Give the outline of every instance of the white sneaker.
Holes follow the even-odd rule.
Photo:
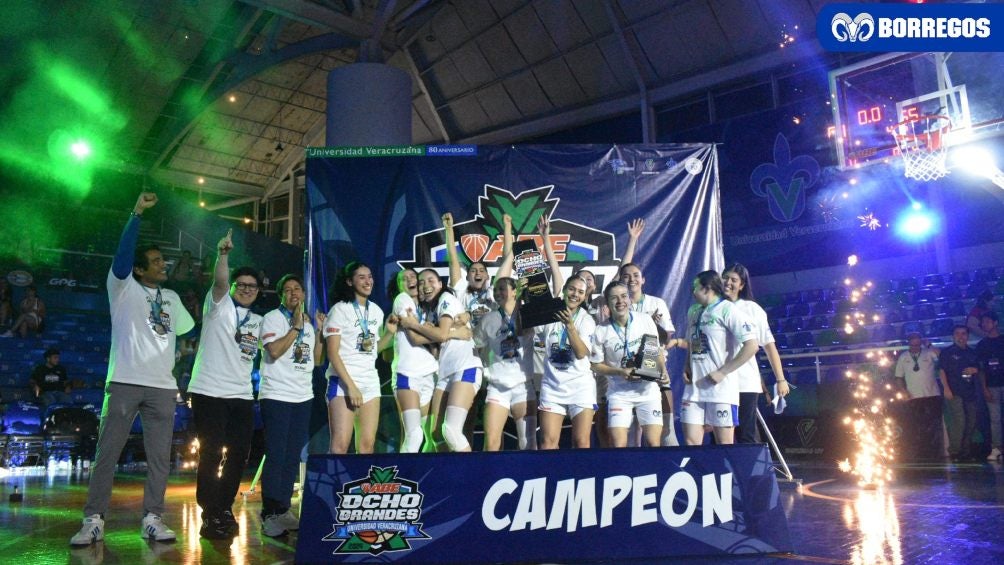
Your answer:
[[[987,461],[994,461],[1002,457],[1002,453],[1000,449],[995,446],[987,457]]]
[[[262,532],[269,537],[279,537],[287,534],[288,530],[283,524],[281,520],[281,515],[274,514],[265,517],[262,522]]]
[[[160,542],[170,542],[175,540],[176,536],[175,532],[166,526],[163,522],[160,516],[153,514],[148,514],[142,519],[141,535],[145,538]]]
[[[104,530],[104,521],[99,514],[94,514],[83,519],[80,531],[71,538],[70,543],[71,546],[87,546],[99,541],[103,540]]]
[[[283,514],[278,516],[278,520],[282,527],[290,531],[298,531],[299,520],[290,508],[289,510]]]

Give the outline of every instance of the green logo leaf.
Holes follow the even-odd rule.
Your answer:
[[[396,467],[381,468],[377,467],[370,467],[369,478],[371,483],[376,484],[388,483],[393,481],[397,473]]]
[[[489,237],[495,239],[503,230],[504,226],[503,215],[508,214],[512,219],[514,235],[535,233],[539,219],[543,214],[550,216],[559,200],[548,198],[554,185],[545,186],[524,192],[517,196],[503,189],[489,185],[485,185],[485,195],[479,198],[479,214],[483,220],[482,224]]]

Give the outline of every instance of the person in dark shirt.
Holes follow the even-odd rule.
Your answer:
[[[1004,394],[1004,337],[1000,334],[998,326],[998,315],[994,312],[986,312],[981,317],[981,326],[986,336],[977,344],[976,349],[980,359],[983,372],[981,382],[981,391],[986,401],[990,418],[992,445],[992,450],[987,459],[996,460],[1002,457],[1001,399]]]
[[[49,405],[56,402],[70,404],[72,400],[69,394],[71,389],[66,370],[60,363],[60,350],[51,347],[44,352],[45,363],[36,367],[31,374],[30,381],[34,394],[41,405],[43,410]]]
[[[940,356],[940,367],[939,374],[946,400],[956,414],[960,408],[964,416],[964,424],[962,428],[961,441],[959,443],[958,426],[950,430],[950,443],[949,450],[954,461],[968,461],[974,457],[971,444],[977,421],[977,385],[981,377],[980,361],[976,350],[968,347],[969,330],[965,325],[956,325],[953,331],[953,344],[943,350]]]

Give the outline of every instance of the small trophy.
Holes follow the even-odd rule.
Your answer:
[[[634,359],[634,367],[632,374],[642,379],[650,381],[659,381],[662,377],[662,373],[659,368],[658,363],[659,354],[661,347],[657,336],[648,334],[642,336],[640,345]]]
[[[545,271],[548,267],[546,261],[534,242],[530,240],[524,240],[513,243],[514,265],[514,271],[517,279],[526,279],[527,283],[522,299],[520,310],[521,325],[525,328],[549,324],[557,320],[555,314],[565,308],[564,301],[551,296],[548,280]]]

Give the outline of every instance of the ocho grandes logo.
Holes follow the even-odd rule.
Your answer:
[[[550,198],[555,185],[541,186],[515,194],[506,189],[486,184],[482,195],[477,198],[478,212],[473,219],[455,223],[454,228],[461,264],[468,265],[476,261],[484,262],[490,273],[495,273],[503,255],[503,217],[510,215],[515,241],[533,240],[539,249],[543,247],[542,237],[537,233],[537,224],[542,215],[550,219],[550,244],[560,265],[588,268],[594,274],[597,288],[603,288],[604,280],[609,281],[616,277],[619,260],[615,255],[614,235],[558,217],[560,198]],[[413,239],[413,259],[397,262],[401,268],[433,268],[443,275],[448,273],[449,265],[444,229],[440,228],[415,235]],[[523,268],[543,268],[542,258],[538,252],[532,257],[517,258],[516,270]]]
[[[421,516],[424,497],[417,482],[398,477],[396,466],[382,468],[371,466],[367,477],[346,483],[338,494],[339,499],[333,531],[324,537],[323,541],[342,541],[333,554],[351,554],[355,553],[377,555],[389,551],[399,551],[411,549],[409,540],[430,538],[422,529]]]

